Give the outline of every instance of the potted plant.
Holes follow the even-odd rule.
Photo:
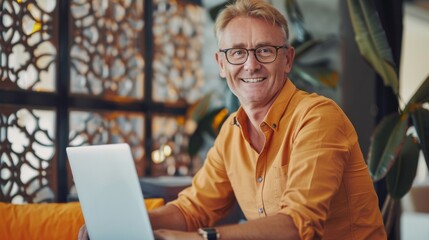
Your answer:
[[[389,234],[393,223],[399,216],[397,207],[401,198],[410,190],[416,174],[419,152],[422,151],[428,167],[429,167],[429,113],[424,104],[429,102],[429,75],[407,103],[403,107],[399,107],[398,111],[384,117],[376,127],[372,137],[367,161],[371,177],[375,183],[385,177],[388,195],[384,203],[382,211],[387,233]],[[369,0],[348,0],[347,2],[357,45],[362,56],[381,78],[386,86],[391,87],[398,101],[400,103],[398,66],[393,60],[392,53],[373,1]],[[410,128],[415,128],[415,134],[410,133]]]

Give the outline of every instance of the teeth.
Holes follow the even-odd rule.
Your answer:
[[[248,78],[244,79],[244,77],[242,80],[247,83],[256,83],[260,82],[264,80],[264,78]]]

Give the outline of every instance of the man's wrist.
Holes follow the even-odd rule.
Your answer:
[[[199,232],[200,236],[202,236],[204,240],[216,240],[220,239],[220,235],[215,228],[199,228],[198,230],[198,234]]]

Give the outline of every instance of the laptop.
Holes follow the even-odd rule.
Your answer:
[[[115,144],[73,147],[69,147],[66,149],[76,189],[81,206],[88,233],[91,240],[122,239],[144,239],[153,240],[154,238],[138,177],[129,145],[123,144]]]

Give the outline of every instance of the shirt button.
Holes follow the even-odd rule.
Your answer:
[[[261,183],[263,181],[263,177],[258,177],[257,181],[259,182],[257,183]]]
[[[264,211],[263,208],[259,208],[258,210],[259,214],[263,214]]]

